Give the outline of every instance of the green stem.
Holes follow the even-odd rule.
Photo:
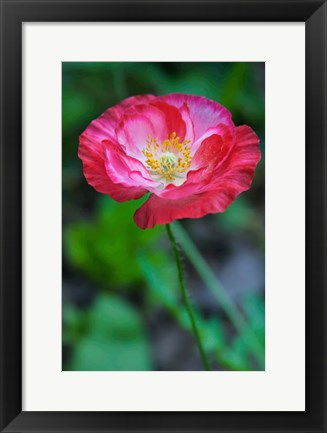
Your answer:
[[[221,283],[217,280],[216,276],[212,271],[183,227],[176,220],[174,223],[174,229],[177,235],[178,239],[190,261],[193,265],[202,279],[206,284],[218,301],[231,321],[235,328],[242,337],[244,341],[251,349],[261,367],[264,367],[264,354],[262,348],[253,331],[247,324],[245,320]]]
[[[199,332],[197,326],[194,314],[189,300],[184,282],[183,273],[180,256],[177,244],[173,233],[169,224],[167,224],[166,227],[167,231],[175,257],[178,274],[179,283],[182,297],[191,323],[193,332],[196,340],[203,364],[206,370],[212,370],[203,346]]]

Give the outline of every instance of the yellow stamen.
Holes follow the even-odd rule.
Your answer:
[[[162,177],[167,181],[174,181],[178,174],[186,172],[190,166],[192,158],[191,153],[191,149],[188,145],[190,140],[179,141],[180,139],[174,131],[171,135],[160,144],[158,142],[158,138],[153,138],[148,135],[147,146],[142,151],[142,152],[146,158],[145,162],[148,169],[154,171],[158,175]]]

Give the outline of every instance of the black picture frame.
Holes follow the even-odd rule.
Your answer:
[[[1,314],[0,393],[1,409],[0,432],[177,432],[327,432],[326,415],[327,410],[326,337],[327,314],[326,293],[326,111],[326,27],[327,8],[326,1],[318,0],[175,0],[146,1],[74,0],[1,0],[1,220]],[[22,412],[22,161],[22,22],[38,22],[156,21],[198,21],[305,22],[306,71],[306,272],[306,412],[300,412]]]

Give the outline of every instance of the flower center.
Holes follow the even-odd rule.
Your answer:
[[[189,140],[179,141],[180,139],[174,131],[170,136],[160,144],[158,142],[158,138],[153,138],[148,135],[147,146],[142,151],[146,159],[145,163],[151,175],[168,183],[181,184],[181,180],[184,181],[186,177],[186,172],[190,166],[192,158],[190,154],[192,149],[188,146]]]
[[[161,155],[161,166],[163,171],[165,172],[169,172],[176,167],[177,159],[176,155],[175,154],[170,152],[166,152]]]

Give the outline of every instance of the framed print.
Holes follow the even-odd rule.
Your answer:
[[[326,1],[176,1],[172,2],[112,1],[1,1],[1,9],[1,331],[1,432],[54,431],[162,432],[227,431],[326,432],[326,352],[325,242],[326,90]]]

